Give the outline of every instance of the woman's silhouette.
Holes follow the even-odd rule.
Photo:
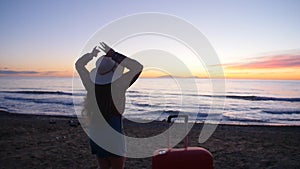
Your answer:
[[[110,138],[109,135],[101,125],[102,125],[96,117],[101,113],[106,121],[113,129],[122,134],[123,134],[122,116],[125,108],[125,92],[137,79],[142,71],[143,67],[140,63],[121,54],[116,52],[102,41],[99,46],[96,46],[91,53],[87,53],[77,60],[75,65],[84,86],[87,91],[87,95],[85,101],[85,106],[84,110],[87,112],[89,120],[89,129],[90,143],[92,154],[95,154],[97,158],[100,169],[120,169],[124,168],[125,162],[125,143],[123,135],[117,139]],[[115,151],[118,155],[105,150],[95,143],[95,139],[100,139],[104,142],[108,142],[112,143]],[[96,67],[90,73],[85,67],[85,65],[100,53],[99,47],[105,54],[99,58],[96,63]],[[124,68],[130,70],[124,73]]]

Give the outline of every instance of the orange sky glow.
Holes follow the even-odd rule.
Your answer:
[[[296,53],[282,54],[263,56],[246,59],[240,62],[231,63],[219,65],[215,66],[222,66],[224,71],[224,77],[231,79],[265,79],[288,80],[300,80],[300,56],[299,52]],[[71,63],[68,67],[64,67],[64,69],[54,68],[51,70],[30,70],[10,69],[6,68],[4,69],[0,69],[0,76],[25,76],[36,77],[40,76],[49,77],[71,77],[76,74]],[[141,77],[148,78],[152,78],[164,76],[170,76],[167,74],[162,72],[151,70],[144,70]],[[194,71],[192,73],[194,77],[204,78],[208,78],[207,73]],[[183,75],[179,75],[177,76],[188,77]]]

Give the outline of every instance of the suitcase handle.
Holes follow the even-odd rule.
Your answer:
[[[188,121],[188,115],[169,115],[167,121],[169,123],[171,123],[171,119],[176,118],[182,117],[185,118],[185,123],[189,122]]]
[[[167,121],[171,126],[171,120],[174,118],[180,118],[180,117],[184,118],[184,121],[186,125],[186,130],[185,128],[186,135],[184,139],[184,148],[187,149],[188,145],[188,137],[187,133],[188,125],[188,115],[169,115]],[[168,147],[169,151],[171,149],[170,146],[170,132],[169,130],[168,141]]]

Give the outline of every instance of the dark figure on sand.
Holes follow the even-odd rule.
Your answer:
[[[91,53],[87,53],[77,60],[76,67],[84,86],[87,91],[87,95],[85,101],[84,111],[89,122],[88,129],[92,154],[96,155],[99,166],[102,169],[120,169],[124,168],[125,162],[125,144],[123,132],[122,115],[125,108],[125,92],[138,78],[142,71],[143,67],[140,63],[117,52],[101,41],[100,46],[96,46]],[[96,63],[96,67],[90,73],[85,67],[88,62],[98,55],[101,49],[105,54],[98,59]],[[109,125],[112,128],[121,134],[116,137],[110,135],[111,130],[108,130],[100,120],[99,115],[100,113]],[[113,149],[113,153],[102,146],[98,144],[99,139],[101,143],[109,143]],[[130,70],[124,73],[124,68]]]

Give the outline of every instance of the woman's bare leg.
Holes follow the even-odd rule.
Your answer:
[[[109,158],[112,168],[113,169],[124,169],[125,165],[125,162],[126,158],[124,157],[111,157]]]
[[[98,166],[100,166],[97,168],[104,169],[110,169],[111,167],[111,163],[109,158],[100,158],[96,156],[98,162]]]

